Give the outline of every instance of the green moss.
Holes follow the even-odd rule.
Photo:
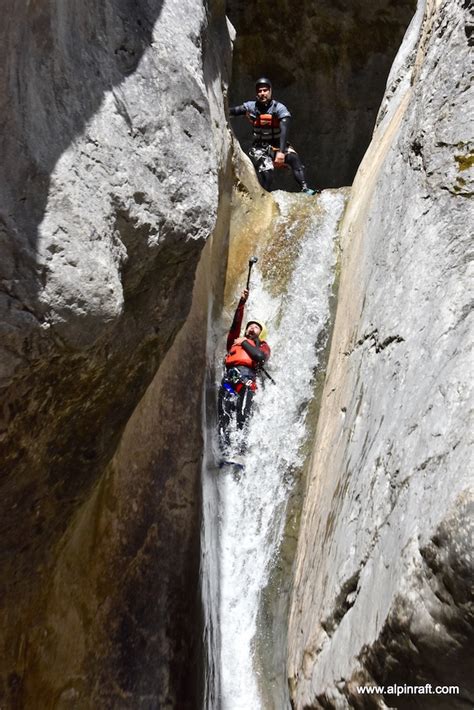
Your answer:
[[[464,171],[470,169],[474,164],[474,151],[466,155],[454,155],[455,160],[458,164],[458,171]]]

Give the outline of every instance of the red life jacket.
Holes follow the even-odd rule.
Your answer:
[[[230,350],[225,358],[225,367],[231,367],[241,365],[254,369],[255,369],[255,364],[251,357],[245,350],[241,344],[233,344]]]

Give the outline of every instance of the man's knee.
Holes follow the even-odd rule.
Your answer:
[[[301,159],[299,155],[296,151],[292,150],[285,155],[285,162],[294,170],[299,170],[304,168]]]
[[[270,170],[262,170],[258,171],[258,178],[260,183],[265,190],[269,191],[273,182],[274,172],[273,168]]]

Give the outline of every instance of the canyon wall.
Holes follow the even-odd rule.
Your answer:
[[[0,281],[2,418],[0,424],[2,550],[1,559],[0,706],[5,707],[177,707],[195,707],[198,690],[197,639],[188,629],[199,629],[198,578],[200,423],[203,360],[207,301],[197,278],[192,318],[193,284],[203,248],[211,234],[217,249],[225,249],[231,186],[230,145],[223,100],[230,64],[230,40],[223,2],[122,0],[58,3],[15,3],[3,14],[1,51],[2,174],[0,188]],[[153,379],[153,386],[124,430]]]
[[[342,268],[337,313],[298,546],[289,635],[289,680],[292,704],[295,709],[326,707],[462,708],[472,705],[474,689],[468,667],[472,645],[472,504],[471,481],[472,451],[469,447],[469,384],[470,360],[469,249],[473,216],[472,82],[469,73],[473,20],[468,3],[430,0],[420,5],[393,66],[373,139],[358,172],[342,228]],[[405,696],[363,696],[356,686],[366,684],[460,685],[460,695]]]

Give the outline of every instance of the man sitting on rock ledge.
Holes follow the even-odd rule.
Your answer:
[[[253,127],[254,142],[248,154],[254,165],[260,183],[265,190],[270,191],[272,187],[274,172],[274,167],[280,168],[286,165],[291,167],[295,179],[304,194],[314,195],[316,191],[308,187],[305,177],[304,167],[298,154],[290,145],[287,139],[291,115],[287,107],[272,98],[272,84],[269,79],[262,77],[256,81],[256,100],[247,101],[241,105],[230,108],[230,116],[246,115]]]

